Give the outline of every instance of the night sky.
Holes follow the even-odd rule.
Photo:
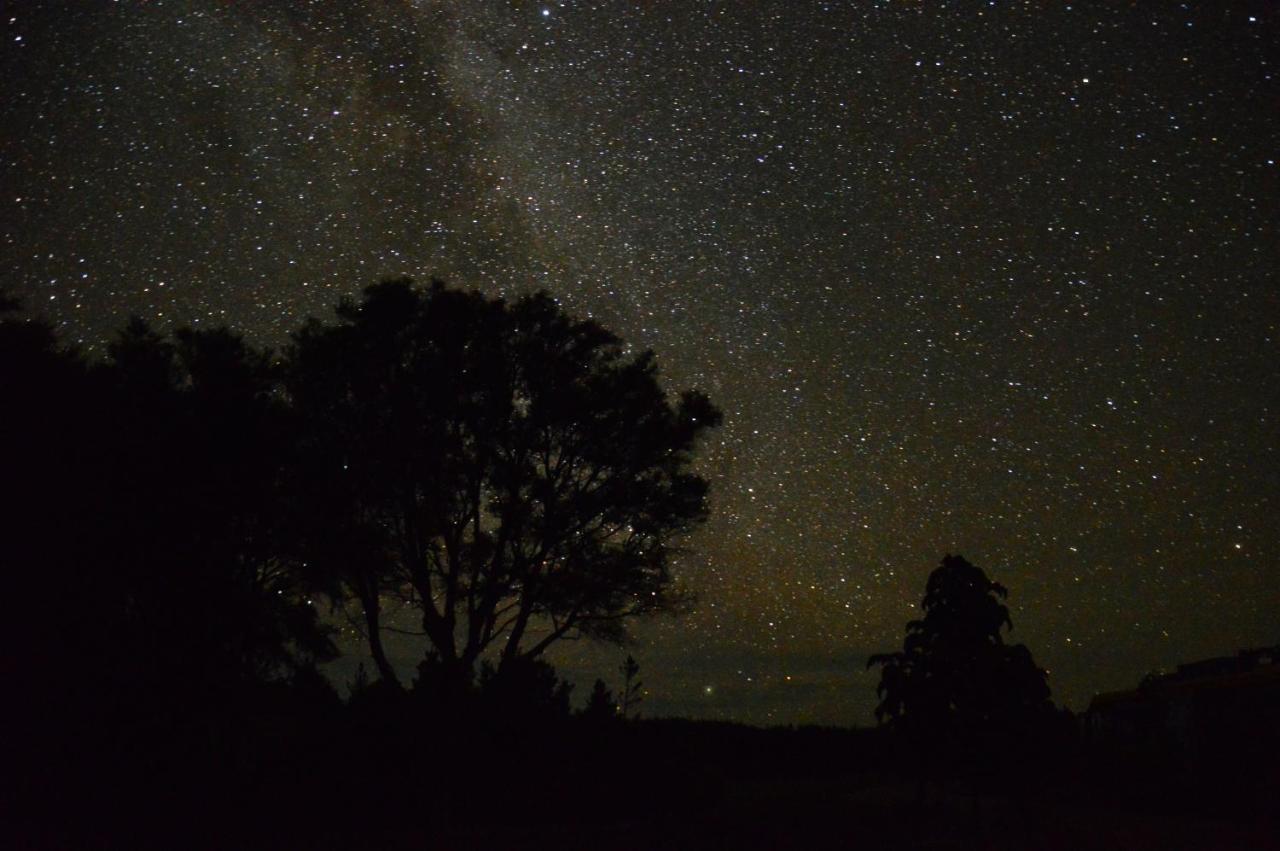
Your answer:
[[[713,519],[688,542],[676,572],[700,600],[693,614],[638,627],[632,647],[650,693],[644,711],[769,723],[871,723],[875,676],[863,670],[868,653],[897,648],[930,573],[945,552],[959,552],[1010,588],[1014,633],[1049,671],[1055,698],[1081,710],[1095,692],[1128,687],[1152,669],[1280,640],[1280,357],[1280,204],[1280,10],[1271,2],[768,2],[432,0],[102,2],[0,3],[0,284],[93,351],[134,312],[163,326],[231,324],[266,345],[379,278],[405,274],[511,295],[540,287],[657,355],[672,388],[699,387],[725,410],[725,424],[705,448],[701,469],[713,482]],[[587,690],[595,675],[616,683],[623,650],[573,647],[553,658]]]

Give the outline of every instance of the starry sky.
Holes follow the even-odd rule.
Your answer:
[[[1082,710],[1093,693],[1130,686],[1149,670],[1280,640],[1280,411],[1277,160],[1280,155],[1280,9],[1270,2],[1008,2],[604,0],[302,0],[43,3],[0,2],[0,284],[93,352],[133,312],[165,326],[233,324],[259,343],[277,345],[304,319],[388,275],[435,276],[496,295],[542,288],[658,356],[671,388],[699,387],[725,410],[725,424],[705,448],[700,469],[713,483],[713,519],[687,542],[676,573],[700,600],[694,613],[638,626],[632,646],[649,693],[644,711],[763,723],[871,724],[875,676],[863,670],[869,653],[895,648],[942,554],[958,551],[1010,588],[1015,640],[1030,646],[1060,702]],[[623,650],[573,646],[552,659],[586,691],[595,675],[616,684]]]

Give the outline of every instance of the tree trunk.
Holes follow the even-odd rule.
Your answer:
[[[365,617],[367,634],[370,652],[382,680],[397,690],[401,690],[402,686],[395,671],[386,655],[381,639],[380,630],[380,608],[376,593],[370,595],[362,590],[360,597]]]

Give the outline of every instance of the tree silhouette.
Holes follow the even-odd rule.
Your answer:
[[[7,622],[23,648],[0,661],[0,674],[13,693],[22,696],[12,727],[23,732],[0,746],[0,759],[28,784],[31,798],[138,800],[166,785],[166,772],[175,772],[194,785],[207,769],[233,770],[237,754],[256,753],[250,715],[337,703],[313,664],[334,654],[280,523],[288,503],[279,478],[290,446],[288,416],[274,391],[267,358],[227,331],[185,332],[169,338],[135,321],[111,344],[106,361],[90,364],[78,352],[59,347],[48,326],[14,317],[0,320],[0,443],[5,454],[5,510],[0,532],[0,567],[14,610]]]
[[[68,671],[94,671],[103,639],[115,623],[110,606],[92,621],[99,598],[111,601],[111,581],[102,570],[88,570],[94,549],[89,542],[99,530],[96,495],[103,470],[102,454],[89,423],[95,412],[95,386],[87,364],[77,351],[60,348],[50,324],[19,316],[21,305],[18,300],[0,295],[0,398],[4,409],[0,419],[0,450],[3,454],[5,508],[0,533],[0,565],[9,599],[14,602],[7,627],[23,651],[5,654],[0,662],[0,672],[14,694],[23,694],[34,719],[43,720],[69,703]],[[41,605],[57,587],[58,606]]]
[[[615,719],[619,714],[619,707],[613,695],[602,679],[596,679],[586,704],[581,714],[583,718],[598,722]]]
[[[33,650],[24,663],[33,677],[37,667],[81,673],[80,693],[118,696],[224,692],[229,685],[286,677],[334,653],[299,574],[285,553],[277,519],[285,502],[277,480],[288,441],[283,408],[273,394],[268,358],[226,330],[184,331],[171,340],[134,319],[109,347],[107,361],[90,366],[76,351],[59,349],[47,325],[8,318],[0,324],[0,389],[8,405],[1,432],[6,447],[22,447],[6,470],[6,489],[23,497],[9,510],[1,554],[10,588],[31,600],[56,577],[60,604],[55,608],[28,606],[33,623],[24,631]]]
[[[624,718],[629,718],[631,710],[643,701],[643,683],[636,679],[640,669],[638,664],[630,654],[619,668],[624,678],[624,686],[621,699],[621,713]]]
[[[120,467],[112,473],[113,486],[133,504],[127,515],[117,518],[119,547],[123,553],[145,544],[145,554],[134,553],[128,572],[118,578],[128,591],[128,607],[160,640],[146,639],[158,652],[205,677],[223,682],[239,679],[273,679],[337,653],[321,626],[298,560],[291,556],[284,523],[289,499],[281,487],[282,468],[291,442],[289,416],[275,390],[276,380],[269,353],[255,350],[228,329],[178,330],[171,341],[135,318],[109,347],[110,361],[99,371],[112,403],[105,433],[114,444]]]
[[[316,532],[316,561],[341,580],[362,611],[360,619],[382,678],[397,679],[381,646],[384,600],[398,600],[415,612],[425,646],[449,677],[468,682],[485,654],[497,657],[499,671],[522,659],[533,659],[558,640],[582,637],[619,641],[625,619],[669,608],[674,602],[668,564],[674,539],[705,518],[707,482],[688,471],[697,439],[720,421],[720,413],[699,393],[684,393],[673,406],[660,386],[652,352],[628,356],[620,340],[597,324],[570,318],[544,293],[510,303],[435,285],[424,291],[402,280],[369,287],[362,302],[340,304],[336,326],[313,322],[296,335],[289,359],[287,387],[305,429],[307,495],[328,530],[336,530],[346,546],[324,546],[325,531]]]
[[[1016,744],[1033,729],[1054,716],[1045,672],[1036,666],[1028,649],[1022,645],[1005,645],[1002,630],[1013,626],[1004,600],[1008,591],[960,556],[947,555],[929,577],[922,605],[924,618],[909,622],[902,652],[872,656],[867,667],[882,666],[876,718],[904,735],[909,742],[923,749],[929,759],[959,758],[969,762],[991,758],[994,743]]]

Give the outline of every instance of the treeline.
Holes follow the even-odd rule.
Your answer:
[[[509,302],[448,288],[392,280],[340,304],[331,322],[309,321],[280,352],[257,348],[231,329],[159,331],[133,319],[95,360],[60,344],[51,328],[4,301],[0,333],[0,446],[5,454],[3,558],[12,636],[3,674],[18,703],[17,735],[7,738],[16,801],[101,800],[103,790],[131,788],[162,796],[214,778],[223,791],[281,787],[320,791],[326,763],[348,774],[391,772],[388,733],[420,757],[403,788],[443,794],[447,774],[469,764],[480,784],[498,756],[486,743],[469,753],[457,730],[511,731],[568,718],[568,688],[539,657],[554,642],[572,637],[619,641],[629,619],[678,607],[684,600],[668,569],[672,543],[706,517],[707,483],[689,470],[698,441],[721,417],[700,393],[667,397],[651,352],[633,353],[599,324],[572,318],[544,293]],[[360,631],[375,667],[345,709],[316,666],[336,656],[334,624]],[[418,670],[407,677],[392,665],[382,641],[390,629],[419,655]],[[405,793],[380,780],[361,800],[398,800]]]
[[[8,559],[31,579],[30,599],[53,597],[56,611],[29,626],[43,636],[35,645],[68,653],[44,668],[56,680],[73,661],[118,681],[116,666],[151,660],[128,677],[191,677],[220,683],[293,677],[336,652],[318,614],[322,603],[346,609],[364,634],[380,678],[393,688],[402,685],[382,646],[386,599],[410,610],[427,675],[444,690],[470,684],[486,657],[502,670],[534,660],[557,639],[580,637],[620,639],[627,619],[673,607],[679,600],[668,569],[669,544],[706,516],[706,482],[688,470],[698,438],[719,421],[719,412],[696,392],[669,403],[650,352],[629,356],[620,340],[593,322],[574,320],[543,293],[509,303],[436,285],[424,290],[400,280],[368,288],[361,303],[343,302],[333,323],[308,322],[280,353],[255,348],[230,329],[180,330],[166,337],[135,318],[109,345],[105,361],[92,362],[58,345],[48,326],[9,317],[2,325],[5,448],[11,457]]]

